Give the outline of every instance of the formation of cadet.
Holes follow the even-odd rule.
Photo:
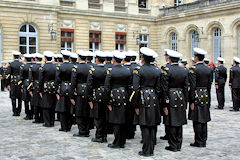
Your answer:
[[[25,120],[34,119],[33,123],[43,123],[43,127],[54,127],[55,115],[57,113],[61,126],[60,131],[67,132],[71,131],[72,125],[76,123],[78,127],[78,133],[72,135],[78,137],[89,137],[91,128],[96,127],[96,132],[92,142],[102,143],[107,142],[107,135],[112,131],[114,135],[114,141],[107,146],[111,148],[124,148],[126,144],[126,140],[134,138],[136,129],[136,125],[140,125],[142,136],[141,142],[143,145],[139,155],[144,156],[153,156],[157,138],[157,127],[160,125],[162,118],[165,125],[165,136],[160,138],[164,140],[168,140],[169,145],[164,149],[175,152],[182,150],[181,149],[183,138],[183,125],[187,124],[187,107],[189,103],[188,118],[193,121],[194,141],[190,146],[197,147],[206,147],[207,137],[207,124],[210,120],[211,86],[213,82],[213,71],[215,74],[215,81],[218,104],[217,109],[224,109],[224,88],[227,77],[227,70],[223,65],[225,60],[219,57],[217,66],[214,70],[208,66],[208,60],[204,58],[207,52],[199,48],[194,48],[194,54],[191,67],[187,68],[187,60],[183,59],[181,61],[182,54],[171,50],[166,49],[164,53],[165,55],[166,64],[160,67],[156,65],[155,60],[157,53],[150,48],[142,47],[140,50],[141,65],[135,61],[138,55],[135,51],[121,52],[117,51],[109,52],[96,51],[95,54],[89,51],[84,51],[78,50],[77,54],[64,50],[59,54],[55,54],[50,51],[46,51],[42,54],[24,54],[25,63],[20,62],[21,53],[16,51],[13,52],[14,59],[4,71],[3,76],[10,92],[10,96],[12,103],[13,116],[20,116],[22,101],[24,101],[25,111],[26,115]],[[233,66],[230,70],[230,77],[229,84],[232,92],[233,104],[233,111],[239,111],[240,97],[240,75],[239,58],[235,57]],[[92,62],[95,56],[95,63]]]
[[[2,61],[2,66],[0,68],[0,73],[1,87],[1,91],[5,91],[6,86],[7,88],[6,81],[6,77],[7,73],[6,75],[7,69],[7,63],[4,61]]]

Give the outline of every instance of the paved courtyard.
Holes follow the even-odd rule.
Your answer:
[[[211,112],[212,120],[209,124],[209,132],[207,147],[205,148],[195,148],[188,146],[193,140],[193,135],[194,137],[191,121],[188,121],[188,125],[184,126],[184,130],[182,150],[181,152],[174,153],[164,150],[165,146],[167,146],[167,142],[159,139],[164,133],[162,124],[158,129],[158,139],[154,156],[150,158],[146,158],[138,156],[138,151],[140,151],[142,146],[140,143],[140,131],[138,127],[137,131],[136,138],[132,140],[127,140],[126,148],[122,149],[112,149],[108,148],[106,143],[100,144],[90,142],[95,133],[95,129],[91,131],[91,137],[87,138],[78,138],[71,136],[78,131],[76,126],[73,127],[72,131],[67,133],[59,132],[60,125],[58,121],[54,128],[46,128],[42,127],[42,124],[34,124],[30,121],[22,120],[25,115],[24,111],[22,112],[21,117],[14,117],[12,116],[10,99],[8,97],[8,92],[0,92],[0,160],[16,160],[20,159],[29,160],[33,160],[37,159],[42,160],[70,160],[74,159],[83,160],[128,160],[151,159],[159,160],[163,159],[175,160],[173,159],[192,160],[221,160],[235,160],[240,159],[240,112],[237,113],[229,112],[229,107],[232,106],[230,90],[227,87],[225,110],[216,110],[214,109],[217,103],[216,100],[215,89],[212,90],[212,108]],[[112,142],[113,138],[113,134],[108,137],[108,142]]]

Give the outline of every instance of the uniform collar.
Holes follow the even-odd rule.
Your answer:
[[[203,61],[199,61],[195,63],[196,65],[199,64],[203,64]]]
[[[45,63],[49,63],[47,64],[52,63],[52,61],[48,61]]]
[[[104,66],[104,64],[97,64],[97,66]]]
[[[170,65],[180,65],[177,63],[173,63]]]
[[[78,63],[80,64],[85,64],[87,62],[82,61],[80,62]]]
[[[127,66],[131,65],[130,61],[129,63],[124,63],[125,66]]]

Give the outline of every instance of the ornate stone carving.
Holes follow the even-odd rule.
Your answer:
[[[101,30],[101,26],[100,22],[90,22],[89,29],[92,30]]]
[[[74,28],[74,21],[72,20],[62,20],[61,23],[61,28]]]
[[[141,34],[149,34],[149,30],[147,26],[141,26],[140,31]]]
[[[127,32],[127,29],[126,24],[117,24],[116,27],[116,31],[119,32]]]

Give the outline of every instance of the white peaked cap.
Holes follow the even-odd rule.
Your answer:
[[[88,55],[87,51],[79,50],[77,50],[77,54],[80,56],[87,57],[85,56],[89,56]]]
[[[204,50],[200,48],[193,48],[193,50],[196,54],[205,55],[208,53]]]
[[[27,58],[31,58],[34,57],[30,54],[24,54],[24,57]]]
[[[49,51],[44,51],[44,53],[43,53],[45,57],[54,57],[54,56],[53,52]]]
[[[73,58],[77,59],[78,57],[79,56],[75,53],[71,53],[70,57]]]
[[[12,54],[16,56],[20,56],[22,54],[18,51],[12,51]]]
[[[44,56],[43,55],[39,53],[35,53],[35,57],[38,58],[43,58]]]
[[[123,59],[126,58],[125,54],[126,53],[122,52],[116,50],[112,52],[113,56],[114,57],[119,59]]]
[[[176,51],[170,50],[169,49],[165,51],[166,53],[169,57],[179,58],[183,55],[182,54]]]
[[[70,56],[71,54],[71,52],[67,50],[61,50],[61,54],[65,56]]]
[[[128,50],[128,54],[132,56],[133,57],[137,57],[139,54],[136,52],[132,50]]]
[[[240,63],[240,59],[238,57],[234,57],[233,59],[235,62]]]
[[[158,57],[157,53],[153,50],[149,48],[145,47],[141,47],[140,50],[140,51],[143,55],[155,58]]]
[[[225,63],[225,60],[223,58],[219,57],[216,59],[221,62]]]
[[[101,51],[95,51],[96,56],[99,57],[106,57],[106,53]]]

